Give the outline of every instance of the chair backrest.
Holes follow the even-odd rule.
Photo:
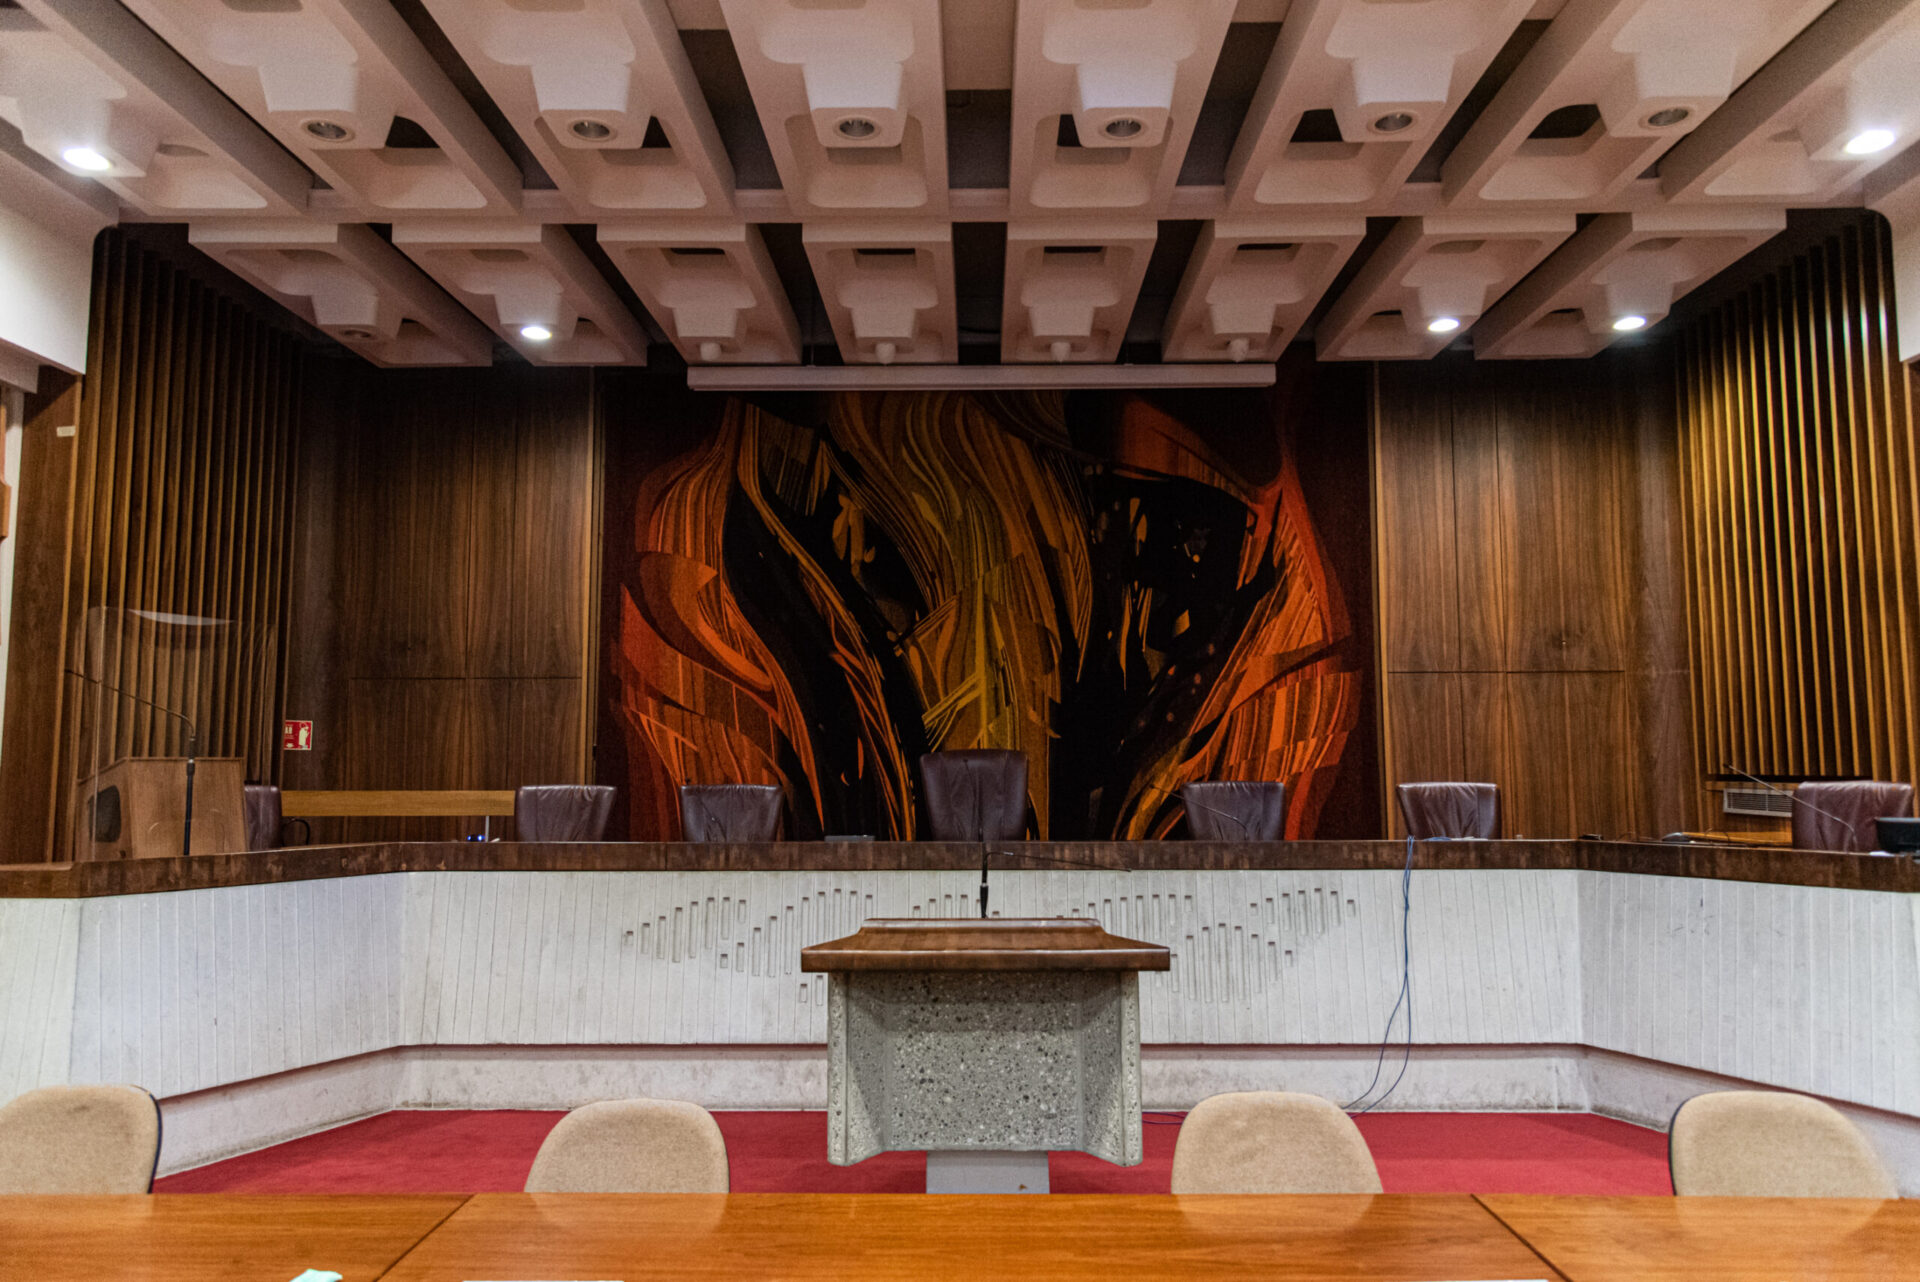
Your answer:
[[[516,840],[524,842],[594,842],[602,839],[609,823],[616,790],[609,786],[581,785],[521,786],[516,792],[514,814]]]
[[[1397,784],[1398,801],[1409,835],[1420,839],[1443,838],[1473,838],[1494,839],[1500,836],[1499,790],[1496,784],[1468,782],[1420,782]]]
[[[246,784],[243,788],[243,801],[245,833],[248,851],[261,851],[275,849],[282,847],[281,831],[283,822],[281,789],[277,785],[263,784]]]
[[[1381,1193],[1382,1187],[1372,1155],[1354,1122],[1334,1104],[1318,1096],[1283,1092],[1251,1092],[1216,1095],[1202,1101],[1184,1119],[1177,1138],[1171,1176],[1171,1192],[1178,1194],[1227,1193],[1264,1194]]]
[[[1788,1092],[1728,1091],[1698,1095],[1684,1102],[1675,1113],[1668,1132],[1670,1173],[1675,1194],[1701,1196],[1845,1197],[1890,1199],[1899,1196],[1894,1180],[1867,1140],[1846,1117],[1824,1102]]]
[[[1285,822],[1287,790],[1284,782],[1242,781],[1189,782],[1179,789],[1192,837],[1206,841],[1272,841],[1281,839]]]
[[[712,1115],[696,1104],[671,1100],[637,1099],[594,1103],[573,1110],[554,1127],[540,1147],[524,1186],[526,1192],[630,1193],[728,1193],[731,1187],[725,1141]]]
[[[55,1086],[29,1091],[0,1108],[0,1194],[141,1194],[150,1193],[160,1150],[161,1122],[158,1104],[147,1091],[135,1086]]]
[[[771,842],[777,837],[783,800],[781,788],[771,785],[723,784],[719,785],[682,785],[678,790],[684,840],[690,842]]]
[[[1015,750],[979,749],[930,753],[920,757],[925,823],[932,841],[1003,841],[1020,839],[1026,827],[1028,764],[1025,754]]]
[[[1793,794],[1791,817],[1793,846],[1802,849],[1854,852],[1874,850],[1877,844],[1876,818],[1908,816],[1912,805],[1913,789],[1909,784],[1865,781],[1811,782],[1798,785]]]

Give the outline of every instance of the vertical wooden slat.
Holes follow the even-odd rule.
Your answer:
[[[1920,470],[1916,464],[1913,382],[1895,353],[1886,228],[1881,219],[1862,217],[1695,322],[1681,339],[1682,431],[1698,733],[1707,772],[1717,773],[1716,755],[1737,769],[1795,777],[1872,777],[1912,781],[1920,767],[1920,589]]]

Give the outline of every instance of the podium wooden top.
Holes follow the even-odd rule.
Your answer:
[[[802,949],[802,972],[873,970],[899,971],[1170,970],[1170,951],[1164,946],[1113,936],[1093,920],[1073,918],[1013,919],[868,919],[856,934]]]

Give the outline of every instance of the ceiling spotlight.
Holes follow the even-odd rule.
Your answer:
[[[112,162],[93,148],[84,146],[67,147],[62,153],[62,158],[66,163],[74,168],[90,172],[103,172],[112,168]]]
[[[1646,119],[1646,125],[1655,128],[1668,128],[1679,124],[1690,118],[1691,110],[1683,107],[1672,107],[1651,113]]]
[[[521,337],[527,340],[535,342],[544,342],[552,338],[552,332],[548,327],[537,324],[528,324],[521,327],[519,331]]]
[[[835,128],[841,136],[850,140],[864,140],[872,137],[879,132],[879,127],[873,120],[862,117],[849,117],[839,121]]]
[[[603,122],[589,119],[580,119],[571,123],[570,130],[573,135],[585,141],[605,141],[613,136],[613,129]]]
[[[349,140],[354,136],[352,130],[345,126],[329,120],[317,119],[305,122],[303,128],[306,133],[318,140],[329,142],[337,142]]]
[[[1460,328],[1461,323],[1457,318],[1449,316],[1441,316],[1429,321],[1427,328],[1429,332],[1439,334],[1450,333]]]
[[[1124,117],[1109,119],[1103,127],[1103,131],[1108,137],[1119,140],[1130,139],[1140,135],[1145,127],[1139,119]]]
[[[1856,156],[1870,155],[1886,150],[1894,143],[1896,136],[1893,130],[1878,128],[1865,130],[1853,136],[1843,147],[1846,154]]]
[[[355,327],[353,328],[346,328],[339,331],[339,336],[346,339],[357,341],[365,341],[376,337],[372,331],[362,328]]]
[[[1375,132],[1384,133],[1397,133],[1409,128],[1414,122],[1414,115],[1404,112],[1393,112],[1381,116],[1373,121],[1372,127]]]
[[[1648,320],[1645,316],[1634,314],[1619,316],[1613,323],[1612,328],[1617,331],[1628,332],[1640,330],[1647,326]]]

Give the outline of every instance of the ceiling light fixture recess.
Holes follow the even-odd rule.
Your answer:
[[[873,137],[879,130],[878,125],[872,120],[862,117],[849,117],[839,121],[836,126],[836,130],[841,136],[850,140],[862,140]]]
[[[1426,327],[1431,333],[1440,334],[1450,333],[1460,328],[1461,322],[1457,318],[1449,316],[1443,316],[1432,319]]]
[[[1119,140],[1134,138],[1143,132],[1145,126],[1138,119],[1127,117],[1119,117],[1108,120],[1102,130],[1108,137]]]
[[[521,337],[527,340],[535,342],[544,342],[552,338],[552,332],[548,327],[537,324],[528,324],[521,327],[519,331]]]
[[[1649,322],[1645,316],[1634,314],[1620,316],[1615,319],[1612,326],[1615,331],[1626,332],[1636,331],[1645,328]]]
[[[1848,140],[1844,147],[1845,153],[1855,156],[1871,155],[1885,150],[1892,145],[1896,137],[1895,132],[1889,129],[1875,128],[1861,131]]]
[[[1682,123],[1690,118],[1692,110],[1682,107],[1671,107],[1651,113],[1646,119],[1646,125],[1655,128],[1668,128]]]
[[[345,126],[331,120],[317,119],[305,122],[303,126],[304,131],[316,139],[328,142],[338,142],[350,140],[353,136],[352,130]]]
[[[589,119],[580,119],[571,123],[570,130],[577,137],[585,141],[604,141],[610,139],[614,132],[610,126],[601,121]]]
[[[1375,132],[1392,134],[1403,131],[1415,124],[1415,118],[1412,114],[1404,112],[1393,112],[1381,116],[1373,121],[1372,127]]]
[[[112,162],[95,149],[87,146],[75,146],[64,149],[62,153],[63,161],[74,168],[93,173],[104,172],[112,168]]]

